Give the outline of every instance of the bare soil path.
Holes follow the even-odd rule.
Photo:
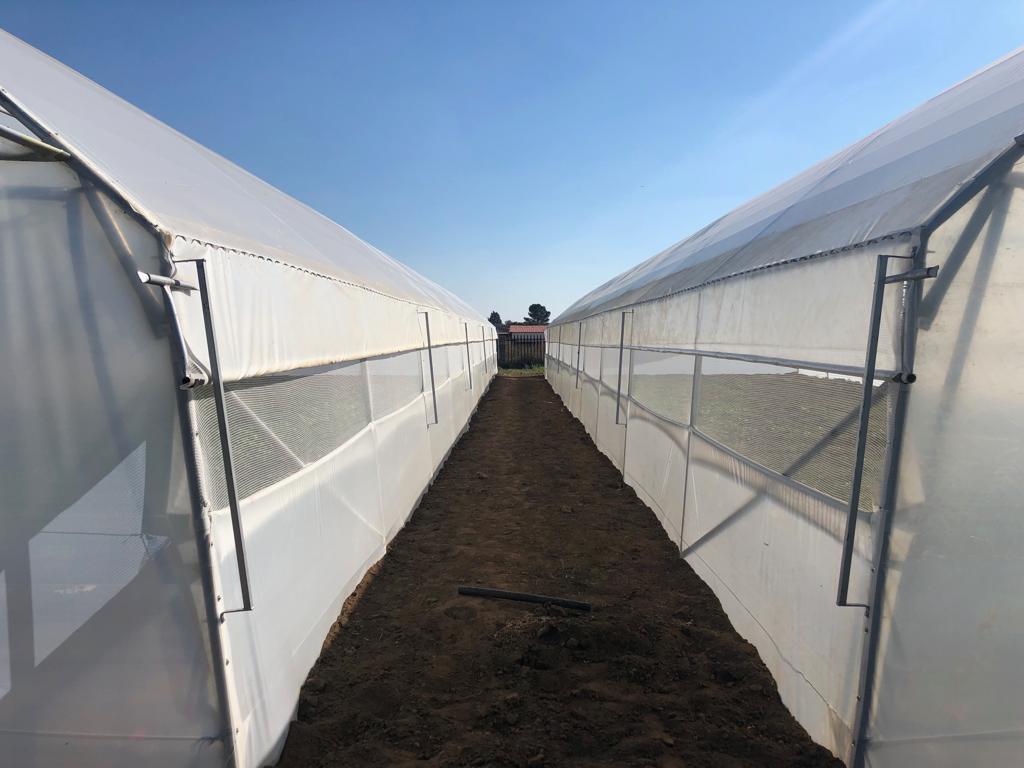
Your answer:
[[[350,600],[303,692],[281,764],[287,768],[372,765],[489,766],[842,766],[826,750],[814,744],[782,705],[772,679],[753,648],[735,633],[712,592],[681,559],[655,518],[599,452],[542,378],[498,378],[428,494],[381,563]],[[574,598],[594,603],[593,613],[456,595],[460,583]]]

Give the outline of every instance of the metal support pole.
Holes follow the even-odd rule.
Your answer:
[[[202,600],[207,619],[209,650],[214,672],[213,676],[220,711],[221,737],[226,750],[233,748],[233,708],[227,691],[225,654],[218,625],[222,617],[219,613],[214,586],[214,563],[211,548],[213,535],[208,516],[202,513],[202,498],[199,481],[199,473],[194,438],[194,423],[189,405],[189,394],[181,387],[175,385],[174,389],[181,440],[182,456],[186,469],[187,485],[192,511],[192,527],[197,543],[196,552],[199,568]],[[188,353],[179,325],[170,289],[162,288],[168,321],[174,329],[173,337],[176,343],[169,344],[175,369],[185,370]]]
[[[844,537],[837,591],[836,605],[842,607],[858,607],[869,609],[868,605],[861,603],[852,603],[848,601],[849,584],[863,476],[864,463],[876,370],[877,350],[879,339],[885,288],[887,284],[899,283],[915,285],[922,280],[933,278],[938,274],[938,267],[916,268],[891,276],[887,276],[889,258],[908,258],[879,254],[877,258],[875,279],[869,323],[868,342],[865,359],[857,441],[850,497],[847,512],[847,522]],[[902,387],[914,381],[914,375],[903,360],[903,371],[895,377]]]
[[[874,688],[874,675],[885,585],[892,515],[895,498],[896,475],[898,471],[898,455],[901,450],[909,384],[902,381],[898,386],[894,411],[894,429],[890,451],[891,457],[885,481],[886,487],[885,498],[879,510],[873,561],[871,594],[869,606],[865,606],[864,637],[862,649],[857,700],[857,709],[852,734],[853,757],[850,764],[852,768],[863,768],[866,745],[866,734]]]
[[[849,582],[863,474],[863,469],[868,433],[871,404],[875,374],[877,354],[889,256],[880,253],[877,257],[864,368],[858,430],[852,481],[841,559],[836,601],[836,606],[868,608],[864,603],[848,603]]]
[[[0,125],[0,137],[25,148],[31,150],[32,154],[5,158],[15,160],[30,158],[35,159],[43,159],[57,161],[67,161],[71,159],[70,153],[33,137],[27,136],[4,126]]]
[[[465,341],[467,357],[467,369],[469,386],[469,390],[472,391],[473,387],[472,376],[472,363],[468,329],[468,323],[464,322]]]
[[[196,265],[205,330],[220,440],[224,474],[230,512],[242,600],[242,609],[223,610],[222,614],[252,611],[249,575],[245,551],[245,546],[236,487],[225,393],[210,303],[208,284],[204,260],[197,260]]]
[[[431,339],[429,319],[429,312],[424,311],[420,313],[425,316],[425,322],[427,342],[428,360],[433,405],[434,421],[435,425],[439,423],[436,391]]]
[[[619,426],[620,404],[622,377],[622,367],[624,351],[624,340],[625,320],[626,314],[632,314],[632,309],[621,312],[620,339],[617,377],[615,424]]]
[[[582,348],[582,326],[583,324],[581,320],[578,325],[577,353],[576,370],[576,375],[575,388],[579,389],[580,367],[580,360]]]
[[[857,700],[857,710],[852,732],[852,749],[851,768],[863,768],[866,756],[867,734],[874,691],[878,649],[887,576],[892,518],[896,503],[900,460],[912,383],[917,379],[913,373],[919,310],[923,279],[936,277],[937,267],[924,268],[922,262],[927,252],[926,239],[922,239],[913,256],[915,269],[898,277],[905,281],[901,373],[897,378],[897,391],[892,417],[891,440],[887,451],[876,533],[869,603],[864,612],[864,631]]]
[[[631,400],[632,382],[635,359],[635,354],[633,349],[634,333],[633,323],[631,323],[631,333],[630,344],[631,354],[629,364],[627,371],[626,388],[626,395],[627,403],[624,426],[623,443],[622,476],[625,481],[626,474],[628,447],[628,427],[630,420],[631,409],[630,404]]]
[[[486,348],[486,333],[485,329],[481,326],[481,343],[482,355],[483,359],[484,373],[487,374],[489,370],[487,359]]]
[[[691,384],[691,394],[686,443],[686,457],[684,469],[684,482],[679,541],[680,557],[683,557],[684,545],[683,537],[690,470],[691,456],[692,435],[696,419],[696,414],[699,401],[699,386],[702,369],[702,356],[696,355],[694,359],[694,365]]]

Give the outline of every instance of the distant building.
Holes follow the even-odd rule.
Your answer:
[[[527,340],[542,339],[544,333],[548,326],[544,325],[509,324],[507,333],[517,340]]]
[[[498,362],[500,367],[521,367],[544,364],[544,358],[545,346],[544,333],[548,326],[537,324],[509,324],[506,331],[499,333],[498,346]]]

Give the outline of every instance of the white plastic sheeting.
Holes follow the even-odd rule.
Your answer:
[[[494,329],[460,300],[318,214],[14,38],[0,31],[0,99],[25,123],[3,114],[3,126],[56,143],[72,153],[69,163],[27,161],[16,143],[1,138],[0,183],[0,349],[15,370],[0,408],[4,524],[0,538],[0,754],[17,766],[224,765],[253,768],[276,761],[306,675],[346,597],[397,534],[457,440],[496,370]],[[240,569],[231,514],[197,262],[205,263],[207,296],[218,352],[247,568]],[[174,276],[184,285],[171,291],[140,283],[137,271]],[[243,578],[250,585],[253,610],[240,613]]]
[[[778,187],[732,211],[695,234],[582,296],[557,321],[567,321],[683,291],[728,277],[788,261],[808,258],[913,230],[925,223],[960,187],[1006,149],[1024,129],[1024,104],[1020,97],[1020,84],[1024,69],[1024,53],[1016,52]]]
[[[355,285],[238,252],[175,240],[171,251],[184,261],[178,265],[178,279],[196,286],[194,259],[205,259],[224,380],[236,381],[284,371],[386,355],[426,345],[421,319],[424,312],[430,312],[432,344],[463,342],[469,318],[471,339],[479,343],[482,328],[491,339],[494,328],[479,317],[400,300]],[[190,374],[200,381],[209,380],[209,365],[199,292],[175,292],[174,299],[190,354]]]
[[[334,222],[169,127],[72,70],[0,30],[0,60],[4,65],[1,86],[74,150],[105,174],[146,216],[168,234],[285,263],[404,300],[472,316],[476,314],[455,296],[364,242]]]
[[[99,197],[94,208],[75,175],[59,163],[0,162],[0,353],[9,364],[0,405],[0,511],[0,571],[4,588],[0,614],[0,763],[23,766],[225,765],[230,750],[222,740],[226,725],[216,689],[219,666],[209,646],[206,606],[184,458],[167,326],[161,315],[148,315],[147,293],[138,293],[135,269],[160,269],[159,243]],[[130,245],[134,261],[128,270],[108,237],[104,209]]]
[[[1016,139],[1024,130],[1024,55],[1017,52],[857,144],[581,298],[548,329],[548,380],[655,515],[687,560],[716,593],[737,630],[754,644],[778,683],[781,698],[814,739],[848,761],[855,757],[862,670],[873,685],[863,723],[862,764],[876,766],[1024,765],[1024,600],[1018,587],[1024,574],[1024,524],[1022,518],[1024,435],[1024,166]],[[873,574],[884,580],[878,633],[869,635],[863,609],[836,606],[836,591],[851,483],[871,298],[878,255],[892,256],[888,274],[938,264],[939,276],[912,288],[896,282],[885,288],[877,357],[879,379],[872,384],[862,491],[854,532],[849,600],[873,602]],[[903,434],[892,509],[884,511],[885,485],[898,434]],[[884,380],[914,364],[905,421],[899,385]],[[880,520],[891,518],[888,557],[880,561]],[[620,365],[627,371],[620,385],[609,373]]]
[[[1024,582],[1024,442],[1024,171],[1022,164],[996,179],[928,239],[929,262],[941,265],[940,278],[924,286],[915,369],[919,377],[911,398],[902,460],[876,692],[870,729],[869,764],[877,768],[903,766],[1020,765],[1024,760],[1024,600],[1019,586]]]
[[[237,765],[260,765],[277,757],[297,703],[298,691],[345,599],[399,531],[466,424],[494,372],[492,352],[474,365],[472,390],[466,372],[434,379],[439,398],[438,423],[434,423],[429,373],[424,387],[417,352],[347,365],[331,372],[318,369],[228,389],[229,412],[245,412],[246,418],[232,419],[233,445],[250,445],[251,459],[235,449],[242,521],[254,611],[228,614],[220,627],[225,652]],[[212,510],[216,589],[225,610],[241,607],[240,577],[226,500],[220,500],[223,470],[216,438],[216,415],[206,395],[193,399],[203,499]],[[433,348],[434,357],[465,355],[465,345]],[[308,431],[343,419],[347,427],[311,437]],[[333,377],[346,381],[342,390],[307,382]],[[259,476],[247,484],[244,475],[252,464]],[[326,452],[330,436],[341,442]],[[340,418],[336,406],[343,406],[346,415]]]
[[[606,394],[600,401],[589,393],[598,385],[583,368],[577,388],[575,367],[552,364],[548,380],[640,497],[651,508],[693,567],[714,588],[735,627],[756,646],[778,681],[782,698],[815,739],[843,755],[854,720],[863,619],[858,611],[835,607],[835,583],[846,516],[843,495],[849,492],[860,384],[848,376],[831,377],[816,371],[678,352],[623,348],[623,382],[600,385]],[[851,597],[861,601],[867,595],[872,541],[869,517],[864,517],[855,536]],[[877,500],[885,446],[885,398],[879,395],[872,432],[883,440],[870,446],[864,497]],[[580,356],[601,357],[604,369],[618,372],[619,347],[584,347]],[[777,405],[789,401],[804,411],[803,418],[791,419]],[[604,316],[621,322],[621,312]],[[619,424],[614,421],[618,400]]]
[[[416,308],[429,309],[438,314],[435,343],[453,342],[462,338],[461,318],[483,323],[479,315],[455,296],[351,234],[344,228],[189,139],[68,68],[0,30],[0,61],[4,66],[0,87],[67,147],[108,179],[144,217],[162,232],[174,260],[207,259],[218,300],[213,306],[226,337],[225,380],[396,352],[413,346]],[[189,348],[199,356],[193,362],[200,371],[205,368],[205,337],[193,320],[199,317],[198,296],[176,294]]]

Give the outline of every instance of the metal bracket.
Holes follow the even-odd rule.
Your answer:
[[[936,265],[928,267],[910,270],[906,272],[886,277],[884,282],[888,284],[928,279],[937,277],[940,268]]]
[[[243,608],[226,610],[221,613],[221,618],[230,613],[248,612],[252,610],[249,575],[236,486],[225,392],[220,365],[213,319],[210,303],[205,261],[195,261],[206,336],[221,447],[222,459],[232,526]],[[160,286],[167,283],[154,282]]]
[[[197,290],[196,286],[185,283],[179,279],[137,271],[138,276],[141,283],[168,288],[172,290],[184,290],[186,291]],[[195,262],[198,264],[203,262]]]

